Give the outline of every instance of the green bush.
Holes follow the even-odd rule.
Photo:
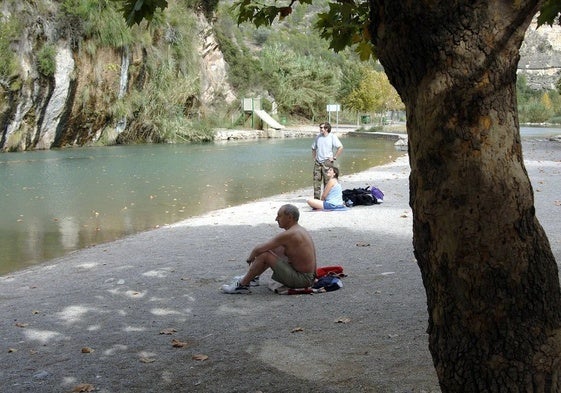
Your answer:
[[[56,69],[56,48],[54,44],[46,44],[38,51],[37,56],[38,70],[43,76],[50,77],[54,76]]]
[[[538,100],[533,100],[523,107],[519,109],[520,121],[522,123],[544,123],[549,120],[551,115],[551,111],[544,107]]]
[[[327,104],[334,101],[339,85],[339,77],[338,70],[331,67],[329,63],[321,59],[302,55],[295,52],[288,46],[276,44],[264,47],[261,54],[261,67],[263,71],[264,79],[263,87],[273,95],[278,105],[279,111],[289,114],[303,116],[309,119],[314,119],[325,113]]]
[[[0,57],[0,79],[5,80],[9,80],[18,73],[19,67],[15,53],[10,46],[11,40],[15,39],[20,34],[21,26],[19,22],[14,18],[6,21],[2,18],[0,18],[0,53],[3,53]]]

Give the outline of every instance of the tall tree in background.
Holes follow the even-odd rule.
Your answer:
[[[380,123],[382,122],[384,113],[390,110],[403,110],[403,104],[392,85],[389,82],[385,73],[380,71],[376,71],[368,67],[363,67],[362,72],[362,78],[355,89],[352,90],[342,101],[343,105],[348,109],[357,113],[357,117],[359,113],[369,113],[373,112],[379,115]]]
[[[561,392],[561,298],[557,265],[547,238],[535,215],[533,192],[523,161],[516,104],[516,71],[521,43],[532,18],[545,2],[538,0],[450,0],[446,1],[372,0],[360,3],[342,0],[330,4],[329,11],[322,15],[318,26],[335,50],[358,41],[357,50],[366,58],[372,47],[406,107],[410,167],[410,204],[413,210],[414,251],[421,271],[427,296],[429,319],[429,346],[442,390],[446,392]],[[265,6],[244,0],[238,2],[240,21],[251,20],[259,26],[290,13],[295,2]],[[560,0],[551,0],[541,12],[549,22],[558,14]]]

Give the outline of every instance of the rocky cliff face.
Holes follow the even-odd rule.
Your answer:
[[[141,45],[121,48],[97,47],[93,52],[85,37],[79,46],[74,43],[78,37],[62,32],[58,18],[60,2],[43,1],[40,11],[29,2],[3,2],[0,6],[0,26],[6,26],[18,19],[23,23],[16,36],[10,37],[10,51],[17,63],[16,72],[0,74],[0,151],[16,151],[91,144],[103,138],[106,144],[113,142],[129,125],[126,120],[108,109],[119,99],[135,90],[140,93],[151,77],[145,66],[153,52]],[[226,65],[212,33],[212,28],[203,15],[197,15],[196,33],[194,47],[198,49],[199,79],[198,96],[193,100],[202,108],[212,106],[215,101],[228,103],[237,100],[227,80]],[[54,72],[47,75],[41,69],[40,50],[48,45],[54,52]],[[169,45],[164,41],[153,37],[151,45]]]
[[[535,20],[526,33],[525,39],[521,48],[521,56],[518,67],[518,74],[526,77],[528,87],[535,90],[554,89],[556,84],[561,77],[561,26],[557,25],[551,26],[542,26],[537,29],[537,20]]]
[[[202,60],[201,64],[202,86],[201,99],[205,106],[211,106],[214,101],[219,97],[223,97],[223,99],[230,103],[237,99],[231,87],[228,82],[227,65],[221,52],[211,26],[203,15],[198,14],[198,21],[201,31],[198,50]]]

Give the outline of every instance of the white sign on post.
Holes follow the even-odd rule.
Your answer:
[[[331,112],[336,112],[336,130],[338,130],[338,114],[340,110],[340,105],[338,104],[328,104],[327,107],[328,116],[328,120],[331,124]]]
[[[340,105],[338,104],[330,104],[328,105],[327,106],[327,112],[336,112],[340,111]]]

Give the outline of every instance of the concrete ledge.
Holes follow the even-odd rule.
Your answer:
[[[348,133],[347,136],[360,137],[365,137],[379,139],[387,139],[397,141],[401,139],[407,139],[407,134],[396,133],[388,132],[368,132],[354,131]]]

